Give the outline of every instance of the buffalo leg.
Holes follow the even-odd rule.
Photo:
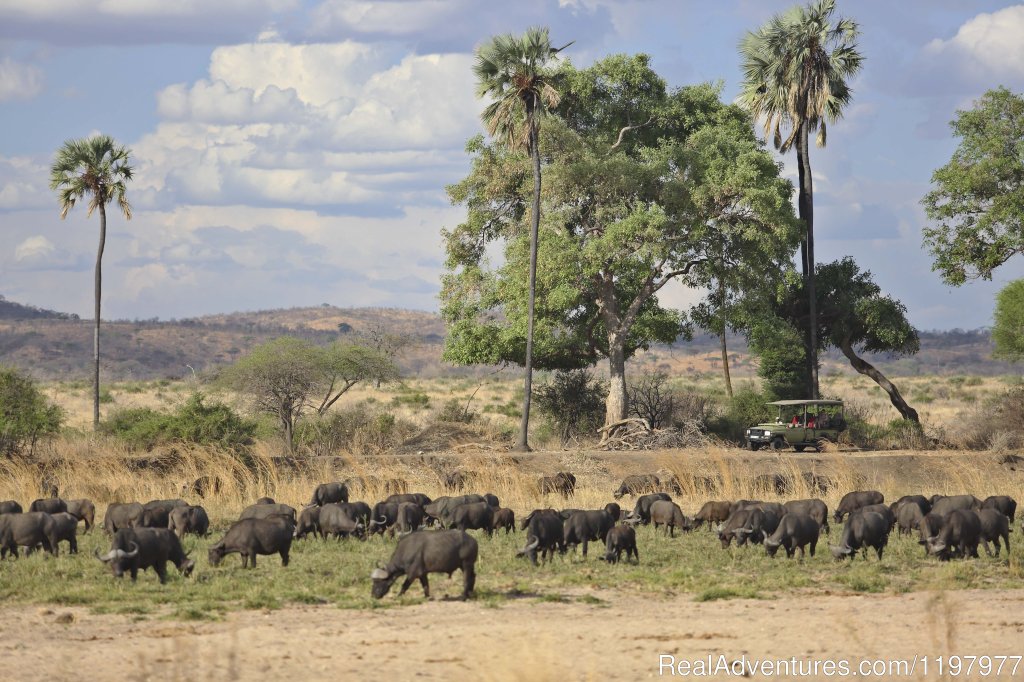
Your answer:
[[[289,562],[289,550],[281,550],[280,554],[282,561],[282,566],[288,566]]]
[[[162,562],[158,562],[154,565],[154,569],[158,576],[159,580],[161,584],[165,584],[167,579],[166,564]]]
[[[463,567],[464,579],[464,587],[462,597],[464,599],[468,599],[474,591],[475,583],[475,571],[472,564]]]
[[[403,582],[399,592],[399,596],[403,595],[408,589],[411,585],[413,581],[413,577],[407,577]]]
[[[588,551],[588,541],[584,538],[582,545],[582,556],[585,560],[586,559]]]
[[[73,536],[69,539],[69,546],[70,544],[69,553],[72,554],[78,554],[77,538]]]
[[[993,553],[990,545],[987,539],[983,539],[982,542],[987,555],[987,556],[992,557]],[[993,542],[995,542],[997,549],[998,554],[998,538]]]
[[[428,577],[425,572],[419,579],[420,582],[423,589],[425,598],[429,598],[429,584]]]
[[[132,565],[130,569],[130,575],[132,582],[136,582],[138,573],[138,565]]]
[[[816,543],[817,541],[815,538],[810,544],[810,556],[813,557],[815,556],[816,547]]]
[[[885,545],[879,545],[876,549],[877,554],[879,561],[881,561]]]

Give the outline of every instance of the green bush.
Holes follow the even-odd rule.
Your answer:
[[[161,412],[148,408],[135,408],[116,410],[101,426],[101,431],[120,439],[132,447],[149,450],[158,445],[173,443],[187,443],[218,446],[231,449],[239,449],[251,443],[257,429],[257,424],[238,415],[227,405],[220,403],[206,403],[204,394],[197,392],[172,413]]]
[[[391,405],[398,407],[404,405],[416,409],[424,409],[429,407],[430,403],[429,396],[421,392],[414,392],[400,395],[392,397]]]
[[[603,424],[607,391],[607,387],[593,376],[588,370],[558,371],[551,380],[534,389],[533,399],[540,413],[548,419],[563,444],[584,434],[591,434]]]
[[[775,419],[777,415],[777,409],[766,404],[776,398],[769,393],[756,391],[752,388],[741,388],[735,392],[732,398],[726,403],[722,412],[717,418],[710,420],[709,427],[710,432],[729,441],[739,443],[745,440],[745,429],[752,425]]]
[[[296,446],[316,456],[335,455],[342,451],[370,454],[385,452],[398,444],[414,430],[411,425],[396,418],[392,413],[384,411],[367,401],[338,409],[324,416],[314,416],[304,419],[297,424],[295,438]]]
[[[9,456],[31,453],[38,440],[59,432],[63,419],[63,411],[44,396],[33,379],[13,368],[0,366],[0,455]]]
[[[457,399],[453,398],[446,402],[438,413],[436,419],[441,422],[454,423],[469,423],[473,421],[475,413],[469,410],[467,405]]]

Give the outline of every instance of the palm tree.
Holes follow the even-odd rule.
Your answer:
[[[553,77],[546,69],[547,64],[572,42],[560,48],[552,48],[547,28],[529,28],[520,39],[510,34],[496,36],[478,49],[473,70],[478,82],[477,97],[492,99],[481,115],[489,134],[511,149],[524,149],[531,155],[534,182],[531,221],[531,235],[528,308],[528,323],[525,358],[524,404],[517,450],[528,451],[528,430],[532,385],[532,362],[537,250],[540,214],[541,170],[538,137],[541,117],[558,104],[560,97],[553,84]]]
[[[95,268],[95,286],[93,416],[94,428],[98,427],[99,421],[100,322],[101,300],[101,265],[106,236],[106,204],[116,200],[125,218],[131,220],[131,208],[126,197],[126,182],[132,179],[133,170],[129,162],[129,150],[115,142],[114,138],[104,135],[99,135],[86,139],[67,140],[58,151],[51,169],[50,188],[57,191],[62,220],[79,200],[88,195],[88,215],[98,208],[100,219],[100,236]]]
[[[835,123],[850,100],[852,92],[847,82],[860,70],[863,58],[857,49],[858,24],[852,20],[841,18],[832,22],[836,0],[818,0],[806,6],[798,6],[775,16],[755,32],[748,33],[740,45],[744,76],[738,101],[749,110],[756,119],[763,119],[766,138],[771,134],[775,147],[784,154],[796,145],[799,179],[798,212],[807,229],[801,245],[802,270],[809,302],[809,319],[807,332],[810,398],[818,398],[817,323],[813,221],[813,186],[809,156],[809,132],[817,131],[816,146],[825,147],[827,139],[826,121]],[[782,130],[788,127],[788,135],[783,139]]]

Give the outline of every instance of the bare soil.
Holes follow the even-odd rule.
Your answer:
[[[736,599],[698,603],[685,596],[639,597],[612,592],[580,593],[567,602],[542,602],[528,596],[496,609],[479,602],[449,601],[442,593],[456,594],[461,580],[435,579],[433,600],[403,607],[357,611],[315,606],[231,613],[223,622],[136,621],[127,616],[95,615],[78,608],[13,607],[0,610],[0,659],[7,679],[52,681],[70,679],[167,680],[463,680],[628,680],[658,677],[660,654],[670,654],[677,660],[724,656],[729,661],[759,657],[812,660],[912,658],[916,655],[1019,655],[1024,653],[1024,590],[870,595],[789,596],[773,601]],[[926,677],[919,671],[910,679],[936,679],[934,663]]]

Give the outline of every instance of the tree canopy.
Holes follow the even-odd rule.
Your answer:
[[[1005,286],[997,295],[994,317],[994,323],[991,333],[995,347],[992,357],[1013,362],[1018,362],[1024,358],[1024,280],[1014,280]]]
[[[924,244],[933,255],[933,267],[947,284],[958,286],[975,279],[991,280],[993,271],[1015,255],[1024,251],[1024,97],[1002,87],[984,93],[971,109],[960,110],[950,124],[953,132],[960,142],[949,163],[936,170],[932,177],[933,189],[921,201],[932,224],[924,229]]]

